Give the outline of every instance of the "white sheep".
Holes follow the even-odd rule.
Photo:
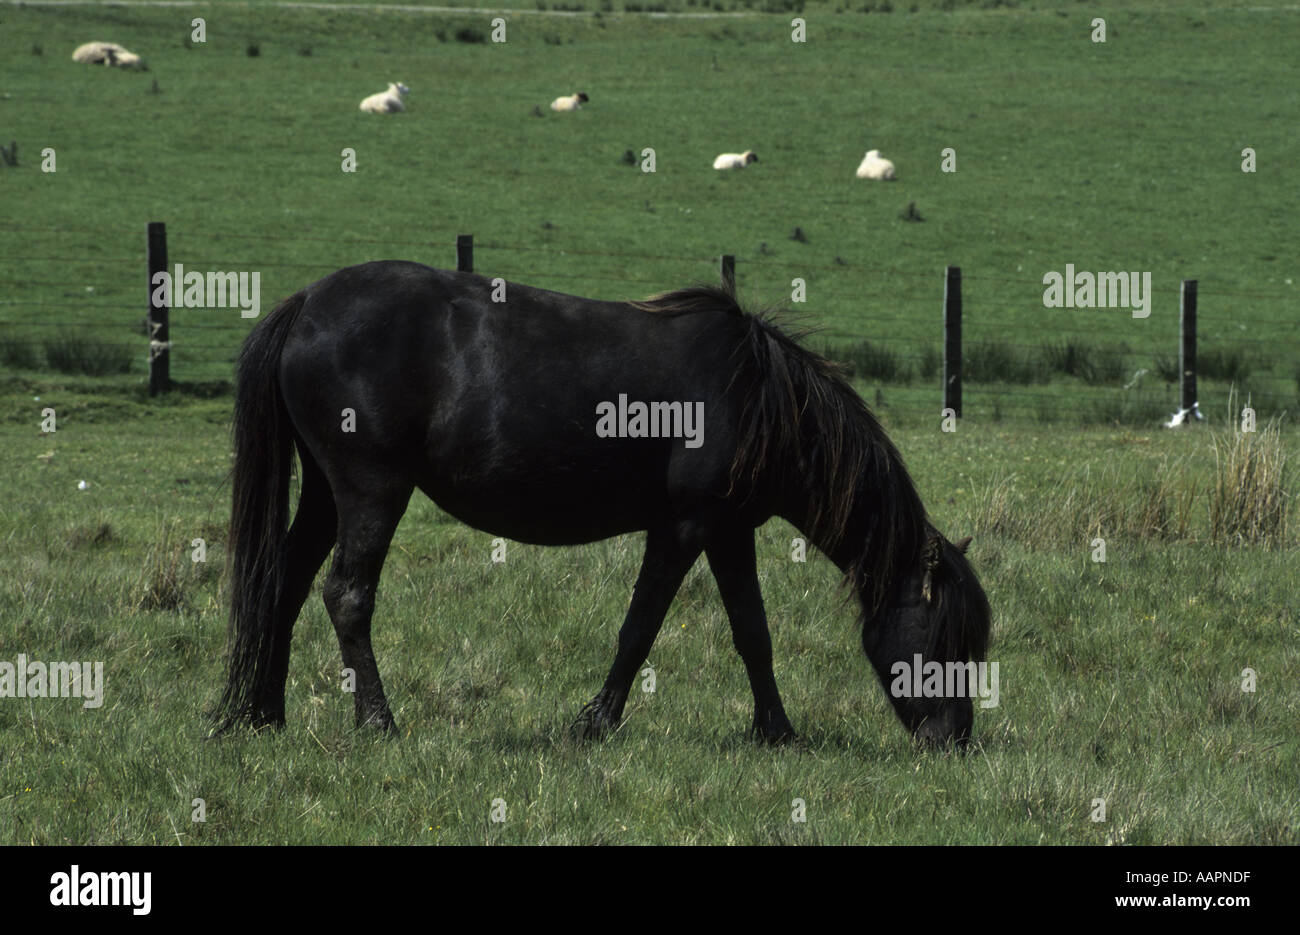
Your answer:
[[[863,160],[856,171],[856,178],[879,180],[892,180],[896,179],[894,163],[887,159],[882,158],[879,151],[874,149],[867,152]]]
[[[378,92],[367,97],[360,103],[359,107],[362,111],[370,113],[394,113],[403,112],[405,108],[402,97],[410,91],[409,87],[400,83],[390,83],[387,90],[383,92]]]
[[[713,162],[713,169],[718,170],[740,169],[750,163],[758,161],[758,156],[752,150],[741,153],[726,153],[718,155]]]
[[[79,46],[72,55],[73,62],[88,64],[102,64],[109,66],[140,70],[147,70],[147,67],[140,56],[115,43],[109,42],[90,42]]]
[[[580,109],[582,103],[589,101],[589,96],[581,91],[572,95],[559,97],[552,101],[549,108],[556,112],[571,111],[575,111]]]

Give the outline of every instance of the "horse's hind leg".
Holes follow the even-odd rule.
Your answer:
[[[295,517],[277,559],[282,569],[281,586],[274,614],[268,679],[256,704],[253,724],[281,726],[285,721],[285,693],[293,628],[317,572],[333,546],[336,534],[337,519],[333,497],[326,479],[309,455],[303,453],[300,459],[302,470],[301,491]]]
[[[357,726],[370,725],[389,730],[395,726],[384,692],[371,644],[371,623],[378,581],[393,534],[407,506],[414,486],[398,483],[377,473],[355,483],[333,485],[339,519],[337,549],[324,586],[324,600],[338,638],[344,667],[352,670],[355,676],[354,702]]]
[[[757,575],[753,530],[744,529],[726,532],[715,537],[707,547],[706,553],[725,606],[731,626],[734,644],[745,665],[755,703],[755,712],[752,730],[757,739],[771,743],[785,742],[795,738],[795,732],[784,711],[773,672],[771,640]]]
[[[649,530],[647,534],[645,554],[625,621],[620,631],[616,657],[602,689],[582,710],[573,726],[573,733],[581,739],[597,739],[619,723],[634,678],[647,657],[670,605],[682,581],[701,551],[700,547],[683,544],[672,531]]]

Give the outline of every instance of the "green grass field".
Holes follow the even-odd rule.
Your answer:
[[[287,9],[254,2],[196,7],[0,7],[0,143],[18,142],[18,166],[0,165],[0,494],[0,660],[103,660],[105,704],[0,697],[0,843],[961,843],[1296,844],[1300,786],[1295,436],[1284,415],[1300,404],[1300,343],[1295,325],[1297,171],[1291,151],[1300,13],[1233,3],[1089,4],[836,4],[693,4],[677,0],[644,8],[747,14],[699,20],[621,15],[622,3],[572,16],[511,15],[505,44],[457,40],[491,31],[490,15]],[[451,266],[455,234],[474,233],[479,272],[574,293],[625,299],[716,276],[716,255],[735,253],[741,291],[756,303],[788,304],[792,277],[809,284],[799,316],[866,378],[874,373],[863,339],[895,355],[897,373],[857,383],[895,439],[938,526],[953,539],[966,535],[995,614],[989,658],[1000,663],[1001,704],[977,715],[975,756],[915,752],[862,655],[853,615],[828,561],[790,562],[791,528],[775,521],[760,532],[760,564],[779,681],[802,745],[772,750],[749,744],[750,692],[707,567],[693,569],[651,654],[658,690],[633,694],[621,732],[601,745],[574,745],[566,726],[604,678],[641,555],[638,535],[571,550],[510,545],[505,564],[491,563],[489,537],[414,499],[388,556],[375,619],[376,651],[400,731],[395,739],[356,733],[318,583],[297,626],[285,732],[205,742],[205,714],[223,685],[231,360],[250,324],[234,310],[174,310],[172,370],[183,391],[156,401],[144,396],[145,223],[166,221],[172,264],[262,272],[262,308],[341,265],[392,256]],[[959,431],[939,432],[939,380],[921,369],[939,343],[944,265],[964,268],[967,341],[995,378],[969,382]],[[1173,433],[1158,426],[1178,406],[1161,373],[1177,355],[1178,282],[1200,281],[1202,354],[1219,355],[1200,392],[1210,425]],[[1071,263],[1080,269],[1152,271],[1153,314],[1043,308],[1041,275]],[[70,51],[91,38],[118,41],[149,60],[141,74],[74,65]],[[393,79],[413,87],[404,116],[363,116],[356,102]],[[59,373],[51,358],[88,338],[94,360],[122,360],[126,373]],[[871,185],[852,176],[869,147],[897,162],[900,181]],[[1045,347],[1074,342],[1092,363],[1070,374],[1044,367]],[[1282,431],[1232,437],[1245,399]],[[750,148],[762,161],[738,174],[711,171],[715,153]],[[1270,496],[1266,543],[1235,520]],[[580,113],[553,115],[546,102],[580,88],[593,98]],[[648,146],[657,152],[653,175],[622,159]],[[186,47],[192,16],[207,17],[207,43]],[[1107,43],[1088,41],[1092,17],[1107,17]],[[807,19],[809,42],[790,42],[793,15]],[[942,148],[957,150],[957,173],[940,172]],[[208,541],[207,563],[189,561],[194,537]],[[1258,172],[1240,171],[1242,148],[1257,150]],[[342,149],[356,149],[358,172],[340,172]],[[41,432],[43,408],[56,409],[58,432]],[[43,148],[56,150],[57,172],[41,172]],[[807,823],[791,822],[793,799],[807,803]],[[899,219],[913,201],[924,223]],[[499,797],[508,820],[488,821]]]

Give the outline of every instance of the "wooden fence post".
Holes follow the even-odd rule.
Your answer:
[[[962,342],[961,338],[962,310],[961,269],[955,266],[947,266],[946,271],[944,298],[944,341],[943,380],[944,392],[943,407],[952,409],[958,418],[962,413],[962,389],[961,376]]]
[[[457,254],[457,272],[473,272],[473,235],[458,235],[456,244]]]
[[[1181,282],[1180,305],[1180,409],[1189,411],[1183,422],[1194,421],[1199,415],[1198,408],[1194,415],[1192,410],[1196,409],[1198,399],[1196,369],[1197,346],[1196,337],[1197,293],[1197,280],[1185,280]]]
[[[162,304],[155,305],[153,301],[155,273],[163,272],[169,276],[165,224],[161,222],[149,222],[147,226],[148,305],[149,353],[149,396],[155,396],[170,390],[169,366],[169,306]],[[179,283],[172,283],[173,289],[181,287]]]
[[[720,269],[721,277],[724,287],[734,293],[736,287],[735,272],[735,259],[734,255],[722,255],[720,258]]]

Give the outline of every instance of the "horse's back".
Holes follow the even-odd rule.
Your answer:
[[[678,497],[715,493],[726,486],[739,405],[731,383],[744,319],[721,311],[662,316],[625,303],[594,300],[401,261],[384,261],[343,269],[309,287],[282,359],[281,382],[291,414],[309,448],[326,462],[344,452],[391,470],[406,471],[438,504],[473,525],[523,541],[586,541],[649,525]],[[680,404],[661,420],[677,434],[639,435],[623,414],[635,403]],[[337,431],[345,408],[355,411],[355,431],[350,438]],[[613,407],[616,416],[602,424],[599,414]]]

